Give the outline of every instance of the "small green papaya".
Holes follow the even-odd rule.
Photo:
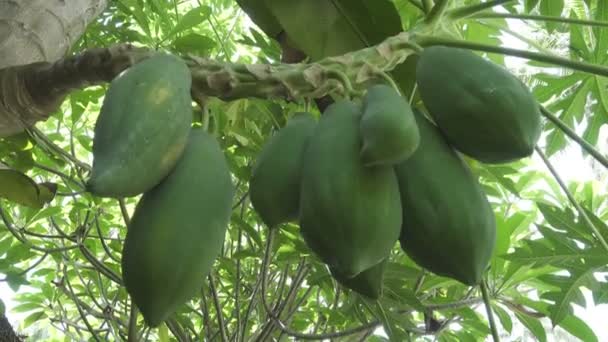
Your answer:
[[[316,119],[309,113],[296,113],[287,123],[285,127],[281,128],[265,145],[259,155],[254,166],[249,188],[251,203],[260,216],[262,220],[268,227],[272,228],[282,223],[297,219],[299,209],[300,183],[302,164],[302,159],[305,147],[316,126]]]
[[[222,247],[230,217],[234,188],[223,152],[215,139],[201,128],[193,128],[186,149],[173,170],[161,183],[143,195],[136,207],[129,225],[122,256],[122,275],[127,290],[136,305],[140,310],[147,324],[153,327],[157,326],[170,316],[180,306],[197,293],[203,283]]]
[[[401,209],[398,185],[393,167],[389,166],[364,167],[359,157],[361,142],[359,127],[361,107],[349,101],[338,101],[328,107],[317,125],[304,154],[300,195],[300,231],[307,245],[329,266],[339,270],[346,277],[352,277],[375,265],[388,256],[399,236],[401,221]]]
[[[450,144],[463,153],[482,162],[491,163],[503,163],[530,156],[541,134],[541,120],[540,107],[528,88],[518,79],[507,70],[467,50],[440,46],[433,46],[424,49],[417,64],[416,77],[422,99],[431,116]]]
[[[341,285],[369,298],[375,300],[381,297],[384,274],[388,258],[368,269],[363,271],[354,277],[350,278],[343,276],[338,270],[330,268],[330,271],[332,275]]]
[[[365,166],[384,164],[396,164],[405,160],[414,153],[419,143],[419,132],[409,103],[394,89],[388,85],[379,84],[369,88],[363,99],[363,112],[360,124],[360,132],[362,139],[361,158]]]
[[[167,176],[183,152],[187,142],[192,120],[192,114],[190,90],[191,86],[191,75],[187,66],[179,57],[163,54],[158,54],[129,68],[112,81],[105,96],[100,113],[94,128],[92,173],[87,183],[87,188],[93,195],[108,197],[126,197],[138,195],[150,189]]]
[[[452,278],[469,285],[478,284],[490,260],[495,243],[496,225],[493,211],[480,185],[465,163],[448,144],[437,128],[418,111],[414,111],[421,138],[420,145],[412,157],[395,167],[399,185],[403,210],[403,224],[400,239],[401,247],[416,263],[434,273]]]

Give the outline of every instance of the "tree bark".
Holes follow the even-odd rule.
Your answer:
[[[12,66],[28,64],[38,62],[53,62],[63,57],[70,48],[83,33],[88,25],[107,7],[107,0],[0,0],[0,69]],[[0,111],[0,131],[5,136],[22,131],[26,125],[30,125],[41,119],[24,117],[19,120],[12,118],[4,112]],[[0,92],[6,92],[5,85],[0,84]]]
[[[14,331],[8,320],[5,315],[0,315],[0,341],[5,342],[19,342],[23,341]]]

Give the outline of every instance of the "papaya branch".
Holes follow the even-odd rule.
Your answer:
[[[513,1],[514,0],[493,0],[482,3],[465,6],[451,10],[446,15],[453,20],[455,20],[467,17],[488,9]]]
[[[535,52],[497,46],[447,38],[419,34],[411,37],[415,43],[423,47],[438,45],[461,48],[492,53],[503,54],[546,63],[596,75],[604,76],[608,76],[608,67],[599,65],[576,61],[571,60],[567,58]]]
[[[434,1],[432,0],[421,0],[421,3],[423,8],[423,12],[426,14],[430,13],[430,12],[434,5]]]
[[[541,158],[555,179],[558,183],[560,187],[564,192],[571,203],[575,208],[592,233],[606,251],[608,251],[608,244],[599,230],[596,226],[590,219],[585,211],[578,202],[575,198],[549,160],[542,150],[536,145],[535,149],[537,153]]]
[[[494,342],[499,342],[500,340],[497,327],[495,321],[491,305],[490,294],[489,296],[487,282],[483,279],[480,284],[480,289],[482,293],[483,299],[486,309],[489,324],[493,339]]]
[[[428,14],[425,20],[428,24],[432,24],[438,22],[441,17],[442,17],[446,10],[450,1],[451,0],[436,0],[435,4]]]
[[[34,245],[31,241],[27,239],[19,232],[20,230],[19,228],[15,227],[2,207],[0,205],[0,217],[2,221],[11,234],[20,242],[27,246],[30,249],[44,253],[53,253],[62,252],[78,248],[78,245],[73,245],[60,247],[50,248],[45,248]]]
[[[220,301],[219,303],[219,298],[217,293],[213,276],[209,273],[208,278],[210,291],[212,295],[213,303],[216,310],[221,340],[223,342],[227,342],[228,340],[226,329],[226,325],[223,316]]]
[[[572,18],[535,15],[507,13],[500,13],[488,11],[486,12],[482,12],[471,15],[466,19],[516,19],[536,21],[553,22],[557,22],[561,23],[587,26],[604,27],[608,27],[608,22],[604,21],[589,20]]]
[[[530,39],[519,33],[507,27],[503,27],[484,20],[481,21],[478,21],[479,24],[493,29],[497,31],[501,31],[508,34],[521,41],[534,48],[538,51],[545,54],[550,54],[552,53],[540,44],[532,39]]]
[[[556,116],[549,111],[543,106],[541,106],[541,114],[553,123],[569,137],[573,140],[577,142],[581,147],[595,159],[608,169],[608,159],[603,155],[589,143],[577,134],[561,120]]]
[[[51,113],[58,109],[66,96],[73,90],[108,82],[125,69],[150,55],[152,51],[127,44],[106,48],[90,49],[81,54],[64,58],[53,63],[43,62],[5,68],[0,70],[0,136],[7,136],[21,131],[39,121],[46,120]]]
[[[420,0],[409,0],[410,3],[414,6],[420,10],[424,12],[424,9],[423,5]]]
[[[409,34],[402,33],[372,47],[308,64],[280,64],[270,65],[256,64],[250,65],[225,63],[194,56],[187,57],[193,78],[192,96],[195,100],[211,96],[226,100],[231,100],[248,97],[293,99],[302,97],[317,98],[333,93],[345,96],[356,91],[351,83],[361,86],[377,77],[376,71],[389,71],[402,62],[418,48],[409,42]],[[152,55],[153,51],[146,48],[137,48],[127,44],[106,48],[87,50],[81,54],[65,58],[53,63],[37,63],[0,69],[0,136],[7,136],[21,131],[37,122],[46,120],[52,112],[57,110],[67,95],[74,90],[111,81],[118,74],[130,66]]]

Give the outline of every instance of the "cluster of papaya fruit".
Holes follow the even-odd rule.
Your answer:
[[[93,168],[86,185],[89,192],[100,197],[122,198],[142,194],[129,223],[122,255],[122,277],[127,290],[149,326],[157,326],[194,295],[201,287],[222,247],[230,216],[234,189],[225,157],[217,141],[202,128],[192,127],[191,76],[189,69],[181,59],[170,55],[158,54],[128,69],[111,82],[95,125],[93,145]]]
[[[437,46],[424,49],[417,64],[416,79],[422,100],[434,124],[418,108],[412,109],[407,101],[392,87],[380,84],[369,87],[361,102],[341,100],[328,107],[318,121],[310,113],[298,113],[266,143],[257,159],[250,182],[251,203],[266,225],[273,229],[287,221],[299,221],[301,234],[309,247],[328,267],[334,278],[346,287],[373,299],[382,295],[382,277],[386,263],[397,240],[408,256],[422,267],[436,274],[449,277],[469,285],[478,284],[490,260],[495,244],[496,228],[493,210],[479,182],[459,153],[485,163],[503,163],[530,156],[540,135],[540,110],[528,88],[508,71],[467,50]]]

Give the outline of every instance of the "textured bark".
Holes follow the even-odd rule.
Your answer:
[[[54,63],[42,62],[0,69],[0,137],[7,136],[18,132],[40,121],[46,120],[51,113],[58,109],[66,96],[73,90],[111,81],[118,74],[130,66],[151,55],[152,51],[142,48],[136,48],[128,44],[123,44],[108,48],[90,49],[79,55],[63,58]]]
[[[5,315],[0,315],[0,341],[5,342],[19,342],[23,341],[14,331],[8,320]]]
[[[0,69],[15,66],[39,62],[53,62],[63,57],[75,41],[82,35],[88,24],[96,18],[107,5],[107,0],[0,0]],[[25,92],[24,79],[17,74],[20,69],[16,68],[5,73],[0,82],[0,136],[5,136],[22,131],[25,127],[47,118],[50,112],[47,103],[24,111],[20,108],[14,108],[13,103],[28,105],[32,102],[31,94]],[[15,98],[7,101],[7,97],[15,93]],[[8,107],[19,110],[17,116]],[[38,64],[39,68],[46,68],[47,64]]]
[[[43,61],[54,61],[64,56],[72,44],[82,35],[88,24],[94,20],[107,5],[107,0],[0,0],[0,69],[9,66],[26,64]]]

